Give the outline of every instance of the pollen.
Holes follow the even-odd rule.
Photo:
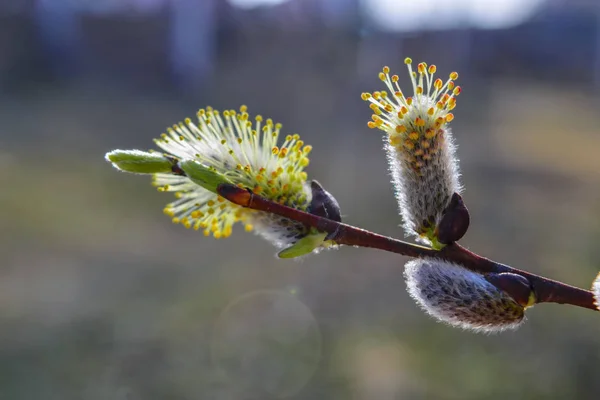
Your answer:
[[[165,155],[181,160],[192,159],[204,165],[212,172],[241,188],[249,188],[252,192],[297,209],[306,210],[311,197],[310,188],[306,183],[308,176],[303,170],[309,163],[308,155],[313,148],[303,142],[298,134],[280,135],[282,125],[262,116],[250,117],[247,106],[241,106],[238,111],[229,109],[221,112],[209,106],[197,112],[197,123],[186,117],[182,123],[172,125],[154,142],[163,150]],[[243,223],[248,231],[253,229],[252,222],[258,212],[234,204],[190,180],[187,176],[161,173],[153,175],[153,183],[160,192],[174,192],[175,199],[162,210],[175,223],[201,231],[207,236],[225,238],[231,236],[234,223]],[[283,142],[277,143],[281,135]]]
[[[386,66],[378,76],[384,83],[387,89],[386,91],[376,91],[372,93],[362,93],[361,98],[370,103],[370,107],[373,112],[372,120],[368,122],[368,127],[382,130],[389,133],[394,131],[406,135],[399,141],[393,140],[394,145],[400,150],[412,150],[404,146],[405,139],[417,140],[421,136],[431,140],[437,137],[435,133],[440,129],[444,129],[447,124],[453,120],[454,116],[450,111],[456,107],[456,97],[462,92],[460,86],[455,86],[455,82],[458,78],[458,73],[452,72],[446,81],[436,77],[437,67],[423,62],[417,64],[416,71],[412,68],[413,59],[407,58],[403,61],[406,64],[411,81],[414,95],[405,98],[398,83],[399,79],[397,75],[390,76],[390,68]],[[387,96],[387,92],[395,94],[391,97]]]

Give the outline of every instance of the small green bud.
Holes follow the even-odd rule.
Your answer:
[[[222,184],[233,184],[225,176],[221,174],[215,169],[204,165],[194,160],[185,160],[178,163],[181,169],[191,181],[216,194],[217,192],[217,187]]]
[[[112,163],[114,167],[122,171],[132,173],[141,174],[172,173],[173,162],[161,154],[159,153],[153,153],[136,150],[113,150],[105,155],[106,160]]]
[[[280,251],[277,255],[280,258],[294,258],[302,256],[310,253],[322,245],[325,240],[327,233],[316,232],[318,233],[311,233],[295,242],[294,244]]]

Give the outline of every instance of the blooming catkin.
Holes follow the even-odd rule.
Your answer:
[[[436,66],[419,63],[415,72],[411,68],[412,60],[408,57],[405,61],[412,81],[413,96],[405,96],[398,83],[399,79],[398,75],[389,76],[390,68],[385,66],[379,76],[389,91],[378,91],[362,94],[362,99],[369,102],[373,111],[372,120],[367,124],[371,128],[377,128],[385,132],[385,147],[405,230],[408,235],[415,235],[423,242],[437,247],[441,247],[437,240],[436,229],[454,193],[460,193],[459,173],[451,131],[448,125],[454,117],[451,112],[462,89],[453,82],[459,77],[455,71],[451,73],[449,79],[445,82],[438,78],[434,80]]]
[[[483,275],[471,271],[456,264],[446,262],[438,259],[427,258],[412,260],[406,264],[404,273],[409,294],[419,304],[422,309],[435,318],[452,326],[483,332],[495,332],[518,327],[523,320],[525,307],[521,305],[510,296],[487,281]]]
[[[254,231],[280,248],[299,246],[279,256],[295,257],[312,251],[321,246],[331,246],[325,239],[326,234],[314,230],[294,221],[271,214],[242,207],[228,201],[217,193],[217,188],[220,183],[236,184],[272,201],[304,211],[310,212],[315,203],[312,199],[315,185],[309,184],[307,175],[304,169],[309,163],[308,155],[313,147],[305,144],[298,134],[284,136],[283,144],[278,142],[282,125],[257,115],[252,121],[243,105],[239,111],[227,110],[220,112],[209,107],[198,112],[198,123],[188,119],[169,128],[155,142],[165,153],[151,153],[134,150],[117,150],[107,153],[106,157],[116,168],[127,172],[152,174],[154,184],[159,191],[174,192],[176,200],[168,204],[164,211],[174,222],[218,238],[231,236],[233,224],[243,222],[247,231]]]

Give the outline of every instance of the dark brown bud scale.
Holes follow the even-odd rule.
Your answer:
[[[484,275],[485,279],[497,288],[503,291],[509,295],[520,305],[524,307],[528,307],[532,305],[532,300],[536,300],[533,296],[533,289],[528,279],[520,275],[512,273],[492,273]]]
[[[312,214],[339,222],[341,222],[341,213],[339,205],[336,199],[320,185],[321,184],[314,179],[311,183],[312,199],[307,211]]]
[[[470,223],[470,217],[469,212],[463,201],[461,196],[457,193],[454,193],[449,204],[444,211],[442,218],[436,229],[436,235],[439,242],[445,244],[450,244],[461,239],[467,231]]]

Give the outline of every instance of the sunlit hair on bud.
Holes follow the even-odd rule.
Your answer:
[[[592,287],[592,291],[594,295],[594,303],[598,310],[600,310],[600,273],[599,273],[593,283]]]
[[[409,293],[422,309],[435,318],[450,325],[461,328],[481,332],[497,332],[518,327],[524,319],[524,307],[518,304],[513,298],[490,283],[480,274],[471,271],[458,265],[435,259],[414,259],[406,264],[404,273]]]

